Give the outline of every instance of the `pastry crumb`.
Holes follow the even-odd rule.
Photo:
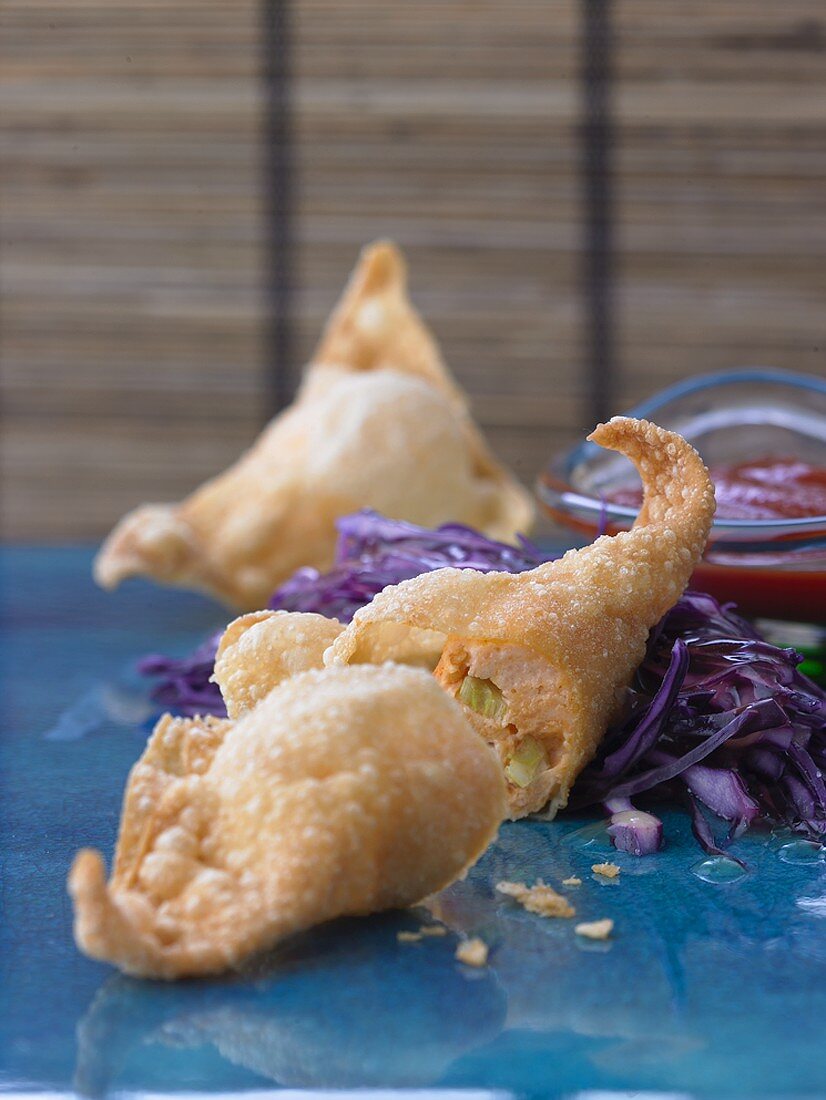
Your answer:
[[[466,965],[479,968],[483,967],[487,964],[489,951],[487,944],[477,936],[458,944],[455,954],[455,958]]]
[[[592,865],[591,870],[596,874],[613,879],[620,875],[620,867],[613,863],[609,862]]]
[[[596,921],[579,923],[575,927],[575,933],[586,938],[596,940],[607,940],[611,935],[614,925],[614,921],[609,918],[604,918]]]
[[[426,926],[421,926],[418,933],[421,937],[441,937],[447,935],[447,928],[443,925],[430,925]]]
[[[536,885],[529,887],[523,883],[503,881],[496,884],[497,891],[511,897],[528,911],[545,917],[568,918],[575,916],[575,909],[566,899],[541,880],[537,880]]]
[[[397,941],[400,943],[410,943],[419,942],[422,938],[422,932],[399,931],[397,934]]]
[[[563,880],[562,881],[562,886],[578,886],[582,884],[582,879],[576,876],[572,876]]]

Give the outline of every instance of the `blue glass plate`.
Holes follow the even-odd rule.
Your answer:
[[[113,597],[93,589],[87,551],[4,551],[2,802],[2,893],[0,1089],[34,1094],[234,1094],[282,1087],[316,1094],[325,1089],[425,1090],[425,1096],[608,1097],[612,1096],[797,1097],[824,1095],[823,1022],[826,1017],[826,864],[788,837],[747,837],[736,848],[752,869],[737,881],[713,882],[681,814],[666,814],[667,850],[646,860],[615,854],[590,818],[511,824],[469,877],[439,897],[434,910],[451,932],[413,944],[398,943],[397,932],[434,919],[424,910],[333,923],[295,939],[230,978],[167,985],[130,980],[77,954],[64,878],[75,849],[86,844],[113,851],[123,784],[152,724],[154,711],[132,669],[136,656],[157,649],[182,653],[225,616],[204,600],[135,583]],[[501,878],[558,883],[573,874],[583,883],[567,890],[581,920],[612,916],[616,934],[608,943],[580,941],[569,921],[533,917],[493,891]],[[489,968],[471,971],[453,959],[459,934],[481,935],[491,946]],[[607,856],[623,867],[618,882],[600,882],[589,869]]]

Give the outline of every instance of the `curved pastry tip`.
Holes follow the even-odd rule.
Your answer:
[[[599,424],[587,439],[626,456],[636,467],[643,483],[644,497],[634,528],[638,532],[651,523],[664,523],[667,515],[672,530],[679,528],[682,537],[690,540],[693,555],[701,553],[709,533],[715,507],[714,488],[705,466],[696,450],[682,437],[651,422],[616,415],[606,423]]]
[[[88,901],[94,902],[106,889],[106,876],[105,865],[100,852],[94,849],[81,849],[77,854],[73,862],[69,875],[68,886],[69,892],[78,905],[84,904]]]
[[[672,434],[650,421],[636,419],[626,416],[618,415],[610,418],[607,422],[599,423],[586,438],[608,449],[616,449],[617,444],[622,443],[624,449],[633,444],[636,450],[642,451],[655,444],[664,436]],[[680,444],[686,443],[680,438]]]
[[[79,946],[88,954],[95,958],[104,959],[108,957],[108,947],[110,940],[107,927],[112,915],[113,906],[107,890],[106,869],[101,853],[92,849],[82,849],[76,856],[68,876],[68,891],[74,902],[75,918],[75,938]]]
[[[94,580],[103,588],[114,589],[124,580],[131,577],[148,575],[162,581],[174,580],[196,556],[191,529],[171,505],[147,505],[138,508],[124,517],[105,541],[93,563]]]
[[[402,288],[406,287],[407,277],[407,266],[402,253],[395,243],[388,239],[380,239],[365,246],[362,250],[359,263],[356,267],[353,276],[353,281],[366,291],[371,292],[391,284],[396,284]]]
[[[100,853],[92,849],[83,849],[76,855],[68,879],[68,891],[74,902],[74,934],[77,945],[87,956],[103,961],[113,961],[125,972],[139,975],[163,977],[167,976],[159,962],[159,953],[155,948],[150,937],[142,933],[114,901],[107,884],[105,864]]]

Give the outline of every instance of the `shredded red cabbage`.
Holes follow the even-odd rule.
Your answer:
[[[211,681],[217,649],[223,629],[208,638],[190,654],[182,658],[175,658],[158,654],[147,655],[138,662],[137,671],[144,676],[158,678],[159,682],[152,691],[152,698],[165,707],[179,714],[191,717],[207,714],[223,717],[228,715],[218,686]]]
[[[602,804],[610,816],[609,833],[616,848],[642,856],[662,846],[662,824],[653,813],[635,806],[631,799],[682,801],[690,810],[695,836],[707,852],[717,853],[755,822],[782,824],[811,839],[826,843],[826,694],[796,669],[802,658],[793,650],[770,646],[747,622],[706,594],[688,591],[652,632],[647,653],[629,691],[625,717],[608,732],[597,757],[577,782],[570,805],[580,807]],[[548,557],[525,538],[516,547],[492,541],[469,528],[453,523],[432,531],[365,511],[341,518],[335,565],[328,573],[302,568],[272,595],[271,608],[315,612],[346,621],[386,586],[444,566],[517,573],[541,564]],[[141,661],[141,672],[161,678],[153,698],[183,714],[226,714],[217,686],[210,682],[218,634],[182,660],[153,656]],[[717,840],[708,812],[727,825],[727,837]]]
[[[629,691],[627,718],[608,732],[597,757],[579,778],[572,803],[582,807],[603,801],[613,820],[618,812],[635,810],[631,797],[684,801],[690,809],[695,835],[706,850],[715,854],[757,820],[773,825],[782,824],[813,840],[826,840],[826,788],[821,773],[826,764],[826,694],[796,669],[802,658],[793,649],[780,649],[764,641],[752,626],[708,595],[688,591],[653,631],[646,656]],[[650,828],[632,841],[644,852],[659,848],[662,837]],[[704,808],[729,825],[727,838],[717,841]]]
[[[549,558],[528,540],[522,537],[518,547],[494,541],[468,527],[458,524],[447,524],[433,530],[386,518],[370,510],[364,510],[337,520],[339,534],[334,567],[327,574],[311,568],[300,569],[272,595],[270,608],[320,613],[348,623],[355,613],[385,587],[433,570],[449,566],[487,572],[493,571],[518,573],[541,564]]]

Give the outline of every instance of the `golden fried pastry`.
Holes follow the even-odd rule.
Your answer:
[[[461,710],[423,671],[390,666],[313,670],[285,681],[238,721],[162,718],[129,779],[113,876],[107,885],[101,854],[87,849],[78,853],[68,881],[75,906],[75,941],[89,956],[110,961],[128,973],[165,979],[222,971],[291,934],[330,919],[409,905],[448,885],[480,856],[495,835],[505,809],[504,784],[498,762],[464,717]]]
[[[390,369],[419,377],[442,392],[459,412],[466,409],[466,398],[444,363],[437,343],[408,299],[406,263],[399,249],[390,241],[378,241],[365,247],[341,297],[330,316],[311,362],[347,365],[349,369],[362,372]]]
[[[219,686],[230,718],[237,718],[251,709],[284,680],[305,671],[323,666],[323,653],[343,629],[343,624],[319,614],[265,610],[243,615],[229,624],[221,638],[216,655],[213,679]]]
[[[470,414],[466,397],[449,370],[433,337],[412,305],[408,296],[406,264],[400,250],[390,241],[378,241],[365,248],[338,304],[332,313],[312,360],[316,363],[344,364],[351,370],[363,371],[394,370],[418,377],[440,391],[448,400],[460,422],[475,476],[492,482],[500,496],[498,515],[473,524],[491,537],[507,540],[531,527],[535,518],[532,498],[493,456]]]
[[[617,714],[634,670],[642,661],[649,631],[680,596],[703,551],[714,512],[714,490],[701,460],[687,441],[648,422],[619,417],[597,428],[590,439],[629,456],[641,474],[646,496],[633,530],[599,538],[587,547],[519,575],[444,568],[387,588],[357,613],[324,656],[328,665],[380,662],[388,659],[430,667],[443,687],[462,703],[474,727],[497,749],[507,777],[510,815],[517,818],[549,804],[551,813],[565,805],[574,780],[594,754],[607,727]]]
[[[328,569],[333,559],[336,517],[366,506],[392,517],[432,527],[450,520],[474,525],[492,537],[506,540],[532,526],[533,508],[529,494],[493,459],[432,339],[408,301],[404,261],[392,244],[380,243],[366,249],[339,306],[333,314],[294,404],[274,419],[240,461],[179,504],[148,504],[125,516],[109,536],[95,561],[95,579],[109,589],[128,577],[142,575],[167,584],[204,590],[233,606],[248,609],[263,606],[276,586],[302,564]]]

